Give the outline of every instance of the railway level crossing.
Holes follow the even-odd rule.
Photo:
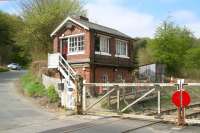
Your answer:
[[[178,122],[177,120],[178,125],[184,125],[185,123],[185,106],[189,105],[190,101],[190,99],[189,95],[183,88],[183,86],[187,86],[200,87],[200,83],[184,83],[184,80],[182,79],[180,80],[178,80],[177,83],[83,83],[82,96],[82,108],[83,114],[87,114],[87,112],[97,104],[108,96],[115,91],[116,91],[117,103],[116,105],[117,111],[120,114],[124,113],[125,111],[149,95],[154,92],[157,92],[157,116],[161,116],[161,107],[160,103],[161,93],[162,90],[161,87],[177,87],[178,95],[176,94],[178,97],[179,105],[178,112]],[[139,87],[153,87],[141,96],[130,103],[125,107],[122,109],[118,108],[120,107],[120,91],[124,89],[126,89],[126,87]],[[87,98],[86,94],[87,90],[88,89],[94,87],[107,87],[111,88],[110,90],[98,99],[89,105],[87,103]],[[187,100],[184,99],[187,98]],[[185,103],[186,101],[186,105]]]

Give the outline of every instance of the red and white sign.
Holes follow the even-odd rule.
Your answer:
[[[189,93],[187,91],[183,90],[178,90],[174,92],[172,96],[172,102],[175,106],[180,107],[181,107],[181,104],[183,108],[184,107],[185,107],[189,105],[191,100],[190,97]],[[182,105],[181,103],[181,91],[182,92]]]

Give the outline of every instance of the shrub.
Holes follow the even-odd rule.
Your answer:
[[[45,88],[41,83],[37,82],[30,82],[26,87],[27,92],[30,96],[39,97],[44,96],[46,92]]]
[[[24,91],[28,96],[35,97],[41,97],[45,96],[47,97],[49,102],[51,103],[55,103],[59,101],[60,98],[59,97],[58,93],[56,91],[54,86],[49,86],[47,90],[45,87],[40,81],[38,77],[34,75],[29,72],[26,75],[22,76],[22,78],[20,80],[22,87]]]
[[[59,96],[57,92],[58,91],[56,91],[54,86],[49,86],[47,90],[47,96],[50,102],[53,103],[60,101],[59,100]]]
[[[46,95],[46,91],[44,85],[41,84],[43,83],[40,83],[39,79],[32,75],[33,74],[28,73],[21,78],[21,83],[24,90],[29,96],[39,97],[44,96]]]

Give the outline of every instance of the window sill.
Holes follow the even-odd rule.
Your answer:
[[[110,53],[102,52],[95,51],[95,54],[108,56],[112,56],[111,55]]]
[[[125,55],[115,55],[115,57],[126,58],[128,59],[131,58]]]
[[[68,55],[73,55],[84,54],[84,51],[80,52],[76,52],[66,54]]]

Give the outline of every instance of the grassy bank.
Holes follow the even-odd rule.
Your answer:
[[[0,72],[6,72],[10,70],[4,67],[0,67]]]
[[[54,86],[50,86],[50,87],[46,89],[44,85],[42,84],[40,79],[29,72],[27,74],[22,77],[21,77],[20,81],[24,94],[28,95],[28,96],[36,98],[39,97],[45,97],[47,98],[49,103],[54,103],[59,102],[60,99],[57,92],[55,90]]]

